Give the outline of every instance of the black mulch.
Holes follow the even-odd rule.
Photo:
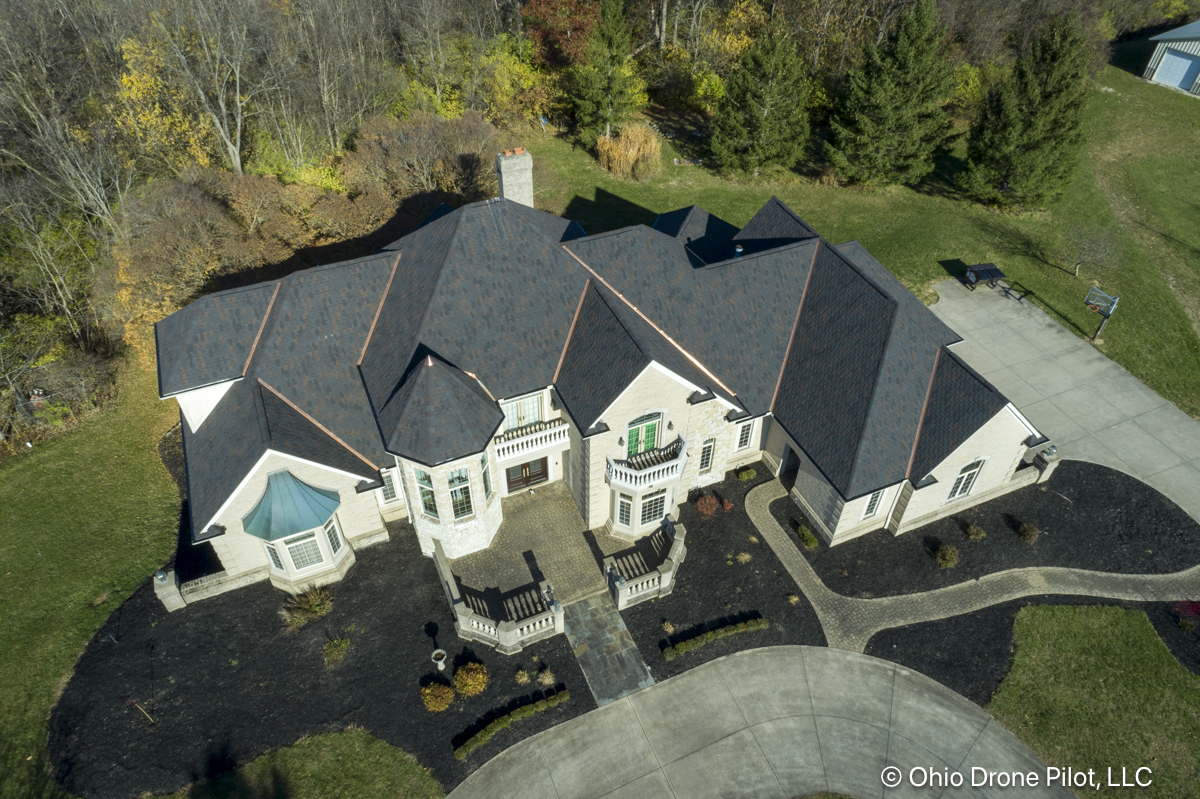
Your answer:
[[[671,596],[632,607],[621,614],[654,678],[659,681],[728,654],[754,648],[778,645],[827,645],[816,615],[765,541],[749,542],[749,537],[758,533],[744,512],[744,496],[752,488],[772,479],[763,463],[749,465],[760,475],[752,481],[739,481],[731,471],[723,482],[702,491],[735,502],[732,511],[718,510],[713,517],[703,517],[696,511],[694,502],[701,492],[694,492],[690,502],[680,510],[679,521],[687,528],[687,555],[678,573],[676,585]],[[668,662],[661,653],[664,648],[704,631],[756,617],[767,617],[771,626],[766,630],[742,633],[718,640]],[[747,564],[738,563],[736,555],[749,552],[751,559]],[[663,631],[664,620],[675,626],[674,635]],[[796,606],[787,601],[788,594],[801,596]]]
[[[1200,524],[1156,490],[1138,480],[1105,467],[1082,462],[1063,461],[1046,484],[1026,487],[895,538],[881,529],[837,546],[803,551],[826,587],[850,597],[876,597],[928,591],[1009,569],[1037,566],[1068,567],[1118,573],[1169,573],[1200,564]],[[797,522],[808,523],[793,501],[785,497],[771,504],[771,512],[786,530],[794,532]],[[961,555],[958,566],[942,570],[931,555],[943,544],[955,546]],[[1023,523],[1033,523],[1042,532],[1033,546],[1018,538],[1015,530]],[[968,539],[964,529],[973,522],[988,534],[979,541]]]
[[[361,551],[347,579],[333,586],[334,611],[293,635],[284,634],[278,611],[286,595],[264,582],[200,602],[167,615],[148,582],[114,613],[87,647],[49,721],[51,759],[59,781],[76,796],[113,799],[173,791],[200,778],[216,775],[305,735],[357,725],[416,756],[449,791],[482,763],[520,740],[596,707],[565,637],[557,636],[511,658],[459,640],[432,561],[420,554],[413,529],[407,523],[389,525],[393,540]],[[533,668],[532,654],[555,673],[559,686],[571,689],[571,702],[513,725],[463,761],[453,759],[453,748],[490,719],[489,714],[542,696],[537,691],[517,686],[512,676],[519,667]],[[448,712],[433,715],[424,709],[417,691],[436,671],[430,659],[435,640],[456,662],[477,659],[487,664],[492,680],[483,695],[456,701]],[[344,663],[326,671],[321,650],[327,636],[344,630],[353,642]],[[134,699],[155,719],[153,725],[129,700]]]
[[[1077,597],[1038,596],[1024,598],[952,618],[882,631],[871,638],[864,654],[898,663],[930,677],[982,706],[986,705],[1009,670],[1013,649],[1013,625],[1016,613],[1025,605],[1108,604],[1145,611],[1161,639],[1180,664],[1194,673],[1200,674],[1200,635],[1182,629],[1170,611],[1171,605],[1159,603],[1128,603]]]

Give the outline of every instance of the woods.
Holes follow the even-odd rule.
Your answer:
[[[29,0],[0,19],[0,448],[44,436],[104,398],[114,359],[125,352],[148,357],[154,322],[230,276],[288,263],[300,252],[363,237],[399,216],[410,226],[441,201],[459,204],[495,195],[491,158],[508,130],[568,136],[618,173],[647,181],[658,171],[660,141],[639,113],[697,114],[712,136],[704,141],[704,159],[723,174],[769,175],[807,163],[854,184],[915,183],[928,174],[953,133],[970,136],[970,164],[959,180],[963,195],[988,204],[1026,206],[1052,201],[1080,148],[1070,119],[1078,114],[1086,74],[1105,62],[1109,41],[1129,31],[1196,14],[1198,0],[942,0],[300,0]],[[1030,157],[1030,136],[1043,148]]]

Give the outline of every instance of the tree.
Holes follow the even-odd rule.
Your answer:
[[[951,117],[944,106],[953,92],[953,68],[948,57],[944,28],[940,25],[933,0],[918,0],[910,12],[902,17],[896,30],[880,48],[870,41],[863,47],[863,64],[849,73],[847,89],[831,122],[832,134],[825,152],[844,179],[870,184],[915,184],[933,169],[937,157],[951,137]]]
[[[1079,121],[1086,97],[1089,54],[1074,18],[1059,18],[1044,35],[1035,41],[1028,54],[1017,62],[1011,77],[988,92],[982,111],[972,127],[968,147],[968,166],[959,183],[963,191],[982,202],[1000,205],[1041,206],[1059,196],[1071,177],[1084,142]]]
[[[600,18],[592,33],[586,52],[586,63],[574,71],[574,96],[577,127],[584,141],[591,145],[599,135],[611,136],[612,126],[625,120],[645,103],[644,91],[630,64],[630,31],[620,0],[603,0],[600,10]]]
[[[772,26],[764,37],[744,52],[737,68],[730,78],[713,124],[711,146],[713,160],[720,170],[740,169],[756,172],[769,165],[793,166],[799,158],[808,138],[807,96],[808,88],[801,62],[791,41],[783,35],[778,27]]]
[[[536,58],[540,66],[555,68],[578,65],[584,62],[584,53],[592,31],[598,20],[597,5],[589,0],[528,0],[522,6],[521,12],[524,16],[526,29],[535,46]]]

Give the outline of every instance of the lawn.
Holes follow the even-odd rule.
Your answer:
[[[1200,245],[1193,222],[1199,206],[1186,199],[1200,178],[1200,99],[1148,84],[1113,66],[1098,75],[1086,114],[1087,152],[1062,202],[1044,211],[1017,214],[992,212],[957,196],[950,181],[966,148],[962,141],[931,178],[914,189],[894,187],[871,191],[831,188],[797,174],[760,181],[725,181],[703,168],[670,166],[675,149],[664,147],[665,171],[645,185],[614,179],[567,140],[532,133],[514,141],[528,146],[535,157],[535,200],[539,206],[579,221],[589,234],[638,223],[652,224],[657,214],[695,203],[740,226],[772,195],[779,196],[834,244],[857,238],[911,289],[929,303],[936,298],[930,287],[973,263],[996,262],[1040,306],[1078,335],[1091,337],[1099,320],[1082,302],[1093,281],[1122,301],[1098,348],[1192,416],[1200,416]],[[1111,230],[1120,251],[1119,266],[1074,277],[1067,253],[1067,234],[1073,225]],[[681,136],[673,140],[690,153],[699,146],[680,122]]]
[[[1013,666],[987,709],[1050,765],[1094,770],[1105,775],[1107,767],[1126,767],[1130,776],[1142,765],[1153,769],[1153,788],[1136,790],[1139,796],[1167,799],[1194,797],[1200,765],[1200,678],[1184,669],[1162,643],[1144,612],[1111,607],[1068,606],[1023,608],[1015,617]],[[1102,787],[1097,796],[1123,795],[1122,790]]]

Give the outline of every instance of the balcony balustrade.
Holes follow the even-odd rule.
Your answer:
[[[607,457],[606,477],[610,485],[625,487],[636,491],[666,482],[677,480],[681,477],[687,460],[686,440],[680,435],[674,442],[664,447],[639,453],[626,460],[616,460]]]
[[[496,461],[504,461],[519,458],[525,458],[537,452],[567,443],[569,439],[569,428],[566,420],[562,418],[535,423],[511,430],[495,438]]]

